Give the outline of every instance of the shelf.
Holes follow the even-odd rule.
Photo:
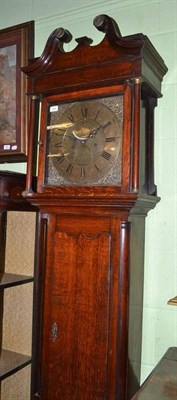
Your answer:
[[[0,289],[8,288],[9,287],[16,286],[31,282],[35,279],[34,278],[30,276],[21,275],[17,274],[4,273],[0,273]]]
[[[177,306],[177,296],[169,300],[167,304]]]
[[[22,354],[7,350],[3,349],[1,350],[0,363],[0,381],[1,381],[6,378],[23,368],[30,364],[31,362],[31,357]]]

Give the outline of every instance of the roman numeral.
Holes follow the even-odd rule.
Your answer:
[[[84,179],[86,174],[85,173],[85,168],[83,167],[81,167],[81,171],[80,171],[82,179],[83,177]]]
[[[100,155],[106,160],[109,161],[111,157],[111,154],[105,151],[102,151],[104,152]]]
[[[62,142],[59,142],[55,144],[55,147],[62,147]]]
[[[66,169],[66,172],[71,175],[72,174],[73,166],[71,163],[69,163]]]
[[[64,132],[65,132],[65,130],[57,128],[58,129],[56,130],[61,132],[56,132],[55,129],[52,133],[52,136],[54,134],[58,136],[63,136]],[[61,133],[62,131],[63,133]]]
[[[60,155],[62,156],[59,156],[58,163],[60,164],[65,160],[65,156],[64,155]]]
[[[87,118],[88,112],[88,108],[82,108],[81,110],[83,118]]]
[[[95,117],[95,121],[97,119],[100,112],[100,111],[99,109]]]
[[[67,115],[70,121],[72,122],[76,121],[75,120],[72,114],[69,114]]]
[[[94,164],[94,166],[99,173],[100,171],[100,170],[96,164]]]
[[[106,142],[115,142],[115,137],[107,137],[106,140]]]

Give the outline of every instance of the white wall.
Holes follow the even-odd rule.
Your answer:
[[[146,232],[145,288],[144,303],[144,325],[142,367],[142,381],[161,357],[168,347],[177,345],[177,307],[167,305],[168,299],[177,295],[177,267],[176,263],[177,241],[177,164],[176,160],[177,148],[177,0],[108,0],[88,0],[43,0],[0,0],[0,29],[34,19],[35,23],[35,56],[40,55],[42,51],[49,34],[58,27],[63,27],[71,31],[74,38],[86,35],[92,37],[95,43],[101,41],[102,35],[92,25],[93,18],[100,13],[105,13],[113,17],[117,22],[123,36],[141,32],[147,35],[160,53],[168,67],[169,71],[164,80],[162,91],[164,96],[159,102],[156,115],[155,162],[155,173],[158,192],[162,199],[158,206],[149,215],[147,219]],[[18,165],[0,165],[0,169],[9,169],[25,171],[25,163]]]

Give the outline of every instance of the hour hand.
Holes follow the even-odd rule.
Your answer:
[[[91,129],[89,136],[90,138],[96,136],[97,133],[100,128],[100,127],[96,128],[95,127],[92,131]]]

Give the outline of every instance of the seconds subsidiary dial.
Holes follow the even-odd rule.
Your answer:
[[[113,99],[103,99],[106,101],[95,100],[81,101],[70,104],[49,106],[49,124],[47,125],[48,139],[47,164],[47,178],[51,179],[53,184],[53,176],[57,183],[57,174],[61,185],[61,179],[64,184],[70,183],[83,185],[86,184],[100,184],[114,166],[118,169],[117,161],[120,156],[122,134],[121,121],[120,115],[123,107],[120,107],[119,112],[115,113],[112,106]]]

